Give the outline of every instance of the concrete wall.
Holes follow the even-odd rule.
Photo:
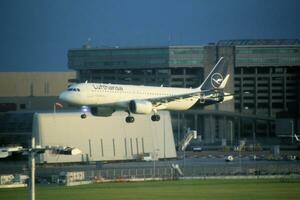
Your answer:
[[[53,110],[54,105],[56,102],[60,102],[58,98],[58,96],[42,96],[36,97],[38,96],[33,97],[30,96],[26,97],[0,97],[0,105],[2,104],[11,103],[15,104],[16,109],[11,111],[30,111],[34,112],[43,110],[44,112],[45,110],[49,111]],[[65,103],[64,104],[64,108],[69,107],[71,107]]]
[[[175,147],[169,112],[160,112],[161,118],[160,122],[152,122],[149,115],[134,115],[136,121],[131,124],[125,122],[126,113],[122,112],[116,112],[110,117],[95,117],[90,115],[84,120],[80,118],[80,113],[43,113],[35,114],[33,131],[37,141],[36,143],[42,146],[53,145],[73,146],[78,148],[83,151],[83,155],[76,156],[56,155],[47,153],[40,157],[40,162],[56,163],[65,162],[105,161],[122,160],[129,160],[137,158],[139,154],[156,152],[158,158],[171,158],[176,157]]]
[[[0,72],[0,112],[10,111],[29,110],[48,110],[53,109],[53,104],[58,101],[58,96],[61,92],[67,88],[68,84],[68,80],[76,78],[76,72]],[[6,105],[10,103],[10,106]],[[66,104],[64,107],[68,107]]]
[[[57,96],[61,91],[66,89],[68,85],[68,79],[74,79],[76,76],[76,72],[0,72],[0,97],[13,97],[36,96]]]

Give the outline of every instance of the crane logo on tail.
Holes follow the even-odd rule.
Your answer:
[[[214,73],[211,77],[211,83],[213,87],[214,88],[216,89],[220,87],[223,81],[223,76],[219,73]]]

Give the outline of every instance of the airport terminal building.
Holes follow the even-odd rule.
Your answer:
[[[300,40],[225,40],[212,44],[197,46],[175,46],[124,48],[120,47],[104,48],[96,48],[88,44],[78,49],[69,49],[68,56],[69,68],[77,71],[77,77],[80,81],[149,85],[176,87],[198,87],[220,57],[224,57],[229,67],[229,73],[232,75],[226,87],[226,92],[236,93],[235,100],[202,108],[199,104],[184,112],[172,112],[172,124],[174,132],[175,141],[180,141],[187,128],[196,129],[206,144],[218,144],[225,142],[230,145],[236,144],[241,140],[246,139],[248,143],[276,143],[275,130],[275,122],[276,116],[283,116],[289,119],[291,128],[295,133],[299,133],[299,128],[300,72]]]

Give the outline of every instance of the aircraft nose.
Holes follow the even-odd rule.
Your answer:
[[[59,95],[59,99],[64,102],[72,104],[80,104],[81,100],[80,95],[73,92],[65,91],[63,92]]]
[[[59,99],[66,102],[67,100],[68,102],[67,93],[68,92],[63,92],[59,95]]]

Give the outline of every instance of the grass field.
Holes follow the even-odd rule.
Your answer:
[[[145,200],[151,199],[158,200],[171,200],[185,199],[189,200],[193,199],[204,200],[208,199],[211,200],[251,200],[285,200],[300,199],[300,179],[285,179],[283,180],[275,179],[269,180],[192,180],[149,182],[127,183],[110,183],[68,187],[62,186],[43,186],[37,187],[36,198],[38,200],[73,200],[78,199],[82,200],[86,199],[90,200],[103,199],[111,199],[134,200],[132,199]],[[0,189],[0,200],[8,200],[27,199],[28,196],[26,188],[19,188],[17,189]]]

